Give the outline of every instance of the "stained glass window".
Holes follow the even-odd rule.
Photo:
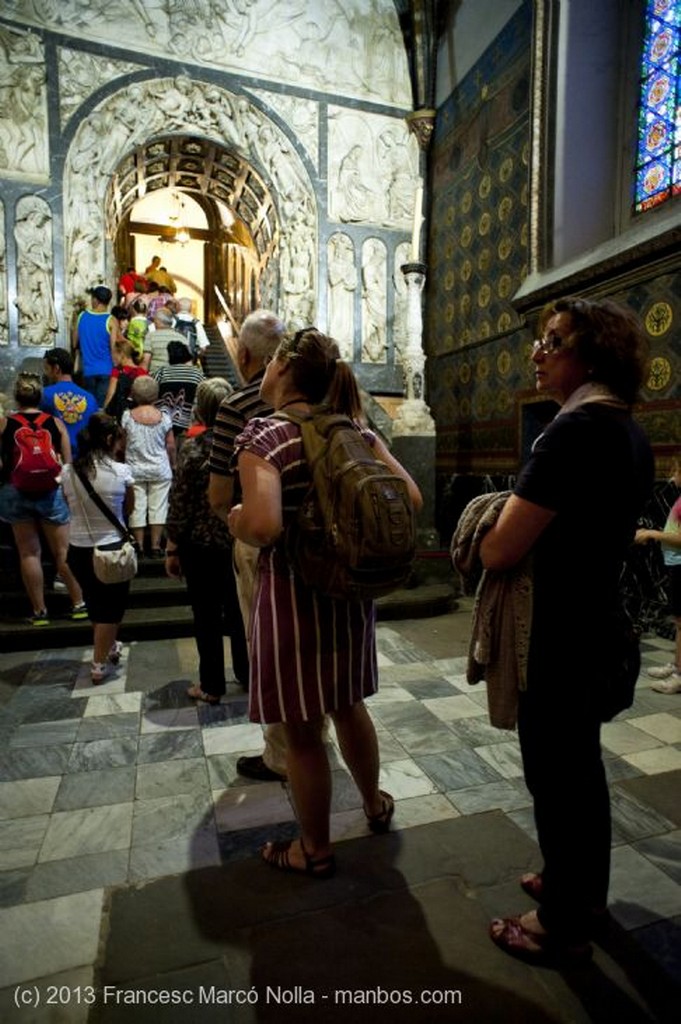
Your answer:
[[[635,211],[640,212],[656,206],[681,192],[681,0],[647,0],[645,34],[642,57],[637,157],[635,179]]]

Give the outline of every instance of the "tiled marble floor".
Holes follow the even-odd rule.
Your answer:
[[[3,908],[0,1018],[23,1020],[3,1014],[16,984],[50,976],[92,979],[109,890],[251,857],[265,838],[294,834],[295,822],[286,789],[280,785],[249,783],[235,774],[236,757],[261,750],[261,730],[247,720],[245,694],[234,684],[220,707],[190,706],[184,694],[195,660],[192,640],[138,643],[126,650],[116,677],[101,687],[90,686],[87,648],[3,655],[0,677],[0,904]],[[484,685],[467,686],[464,656],[444,657],[448,650],[464,652],[469,609],[465,600],[458,611],[437,621],[438,641],[423,648],[405,637],[429,633],[428,623],[379,625],[380,693],[369,702],[381,743],[381,785],[398,799],[395,827],[400,830],[497,809],[529,835],[534,836],[530,799],[524,785],[516,736],[488,725]],[[681,697],[655,694],[642,673],[634,706],[603,730],[603,744],[613,791],[614,846],[611,896],[613,917],[627,930],[651,928],[649,948],[658,951],[657,925],[676,928],[681,920],[681,819],[668,817],[643,797],[648,778],[670,786],[670,774],[681,770]],[[358,795],[334,750],[333,838],[343,840],[367,834]],[[670,660],[671,643],[650,637],[644,644],[644,667]],[[667,969],[680,972],[677,950],[659,953]],[[86,1020],[83,1007],[68,1020]]]

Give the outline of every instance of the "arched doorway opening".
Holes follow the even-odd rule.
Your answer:
[[[249,311],[262,303],[262,283],[279,242],[280,230],[274,199],[258,171],[240,155],[214,141],[193,135],[174,135],[155,138],[137,146],[121,160],[111,176],[105,200],[108,234],[112,242],[114,259],[120,271],[130,266],[142,271],[153,254],[159,254],[178,284],[178,291],[195,299],[197,314],[209,325],[226,322],[235,331]]]

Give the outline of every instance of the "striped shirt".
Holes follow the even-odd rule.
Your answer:
[[[167,409],[170,414],[175,432],[186,431],[190,425],[193,404],[198,386],[204,379],[204,375],[201,369],[191,364],[171,364],[160,367],[153,375],[159,385],[159,397],[156,403],[157,407]]]
[[[260,386],[264,373],[263,369],[243,388],[234,392],[224,399],[219,409],[213,429],[213,441],[209,463],[210,472],[220,476],[230,476],[235,474],[236,468],[233,459],[236,439],[253,416],[266,416],[273,410],[260,396]]]

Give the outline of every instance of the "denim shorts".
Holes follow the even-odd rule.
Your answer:
[[[21,522],[39,520],[56,526],[68,524],[70,518],[69,509],[61,487],[39,497],[31,497],[19,491],[10,483],[5,483],[0,489],[0,520],[11,524]]]

